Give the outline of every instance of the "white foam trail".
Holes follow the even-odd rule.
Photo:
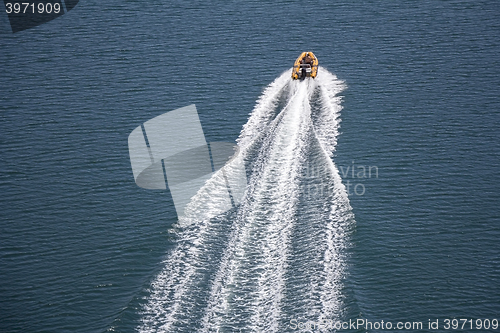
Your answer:
[[[284,295],[286,265],[298,194],[298,179],[303,151],[305,147],[305,136],[310,123],[308,96],[308,86],[294,82],[290,101],[282,112],[282,117],[277,118],[270,127],[274,129],[262,146],[260,159],[254,166],[255,170],[249,185],[247,200],[240,209],[237,219],[239,227],[233,236],[228,246],[220,268],[212,287],[211,296],[203,322],[203,332],[212,332],[222,328],[225,320],[232,320],[232,324],[246,325],[252,331],[278,332],[281,315],[281,301]],[[246,315],[239,320],[236,314],[242,311]],[[232,298],[235,302],[226,302]],[[250,292],[241,293],[242,289]]]
[[[329,72],[324,68],[320,67],[318,72],[317,81],[320,92],[320,99],[322,107],[319,115],[318,120],[315,124],[316,135],[329,157],[331,157],[337,144],[338,130],[340,126],[340,112],[342,108],[341,103],[341,97],[337,95],[343,91],[346,87],[343,81],[339,80],[335,75]]]
[[[237,141],[241,150],[247,149],[268,125],[272,118],[273,112],[277,108],[278,99],[283,90],[290,81],[290,71],[285,71],[267,87],[259,98],[256,105],[251,113],[247,122],[244,126]]]
[[[336,145],[340,119],[341,101],[337,96],[345,87],[343,82],[322,67],[316,80],[294,81],[290,79],[290,71],[286,71],[264,90],[237,141],[240,148],[240,154],[234,161],[235,165],[251,161],[251,176],[242,202],[231,220],[210,220],[222,200],[224,180],[220,172],[216,173],[193,199],[193,210],[188,217],[199,221],[180,232],[177,246],[165,260],[163,269],[151,285],[150,294],[144,308],[139,332],[239,332],[280,332],[290,330],[285,326],[293,317],[313,321],[338,319],[342,314],[343,303],[342,284],[346,268],[345,250],[348,245],[348,234],[352,216],[347,195],[336,167],[331,158]],[[314,150],[314,154],[326,171],[322,181],[330,191],[319,199],[304,201],[302,169]],[[310,100],[317,95],[321,106],[313,118]],[[287,104],[280,110],[276,109],[283,98]],[[305,214],[298,206],[299,201],[303,202]],[[227,242],[217,243],[220,238],[227,238]],[[231,173],[231,165],[225,170]]]
[[[322,311],[317,320],[322,321],[340,317],[342,295],[339,294],[346,267],[344,250],[348,247],[348,233],[353,216],[346,189],[342,182],[338,169],[331,159],[332,154],[336,147],[340,124],[341,98],[337,95],[346,88],[344,83],[326,69],[320,68],[322,74],[318,76],[318,85],[320,89],[320,99],[322,108],[315,131],[316,136],[322,148],[328,167],[334,180],[328,223],[326,225],[326,241],[327,247],[324,253],[324,268],[325,278],[321,293]]]
[[[200,268],[204,263],[199,261],[201,254],[207,251],[207,242],[211,236],[210,232],[216,229],[209,217],[214,217],[214,212],[221,211],[220,204],[225,204],[227,193],[226,186],[221,169],[215,174],[197,194],[189,206],[183,221],[183,225],[192,225],[193,219],[198,222],[180,233],[178,243],[176,247],[163,263],[164,268],[157,276],[151,285],[148,301],[143,308],[143,316],[139,331],[144,332],[171,332],[179,320],[179,316],[194,306],[186,298],[186,294],[196,286],[196,281],[204,272]],[[241,133],[248,133],[247,141],[251,141],[249,133],[256,133],[255,129],[265,127],[270,118],[275,107],[279,96],[283,89],[288,83],[288,73],[283,73],[265,90],[249,120],[253,125],[254,129],[249,131],[249,127]],[[231,173],[233,166],[241,165],[245,150],[226,168],[226,172]],[[246,146],[243,142],[239,146]]]

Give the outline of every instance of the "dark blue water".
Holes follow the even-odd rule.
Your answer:
[[[178,220],[168,191],[148,191],[135,186],[128,156],[127,137],[136,126],[164,112],[195,103],[208,141],[235,141],[264,88],[290,66],[302,50],[313,50],[322,65],[345,82],[348,88],[342,92],[341,132],[333,159],[345,184],[363,184],[348,196],[356,221],[349,239],[352,246],[346,250],[345,309],[342,319],[365,318],[375,321],[422,321],[451,318],[498,318],[500,311],[500,178],[497,165],[500,155],[500,3],[493,1],[423,1],[404,4],[372,1],[303,3],[299,2],[167,2],[112,1],[104,3],[82,0],[71,12],[36,28],[11,34],[6,14],[0,14],[0,156],[0,330],[8,332],[72,332],[135,331],[140,326],[143,306],[148,302],[150,284],[164,267],[162,263],[179,240],[169,229]],[[374,166],[379,173],[363,179],[344,171],[351,167]],[[284,311],[293,314],[294,304],[288,304]],[[184,329],[196,331],[196,323]]]

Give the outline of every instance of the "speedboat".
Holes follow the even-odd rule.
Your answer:
[[[292,78],[295,80],[301,79],[302,80],[306,78],[306,77],[310,77],[314,78],[317,76],[318,68],[318,60],[314,54],[310,52],[303,52],[297,59],[294,64],[292,72]]]

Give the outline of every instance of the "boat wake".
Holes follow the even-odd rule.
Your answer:
[[[224,195],[224,179],[221,171],[214,174],[188,205],[184,226],[177,229],[177,245],[165,259],[162,271],[155,277],[142,310],[142,318],[138,330],[144,332],[287,332],[298,322],[322,323],[338,321],[344,315],[345,307],[344,278],[346,274],[346,250],[349,245],[349,234],[354,222],[346,191],[332,158],[338,134],[341,99],[338,94],[345,89],[344,83],[321,67],[316,80],[295,81],[290,78],[290,71],[285,72],[265,89],[237,141],[241,153],[225,168],[225,173],[238,172],[244,164],[247,171],[248,183],[240,204],[222,215],[212,218],[209,211],[218,211],[218,202]],[[325,325],[316,331],[331,331]]]

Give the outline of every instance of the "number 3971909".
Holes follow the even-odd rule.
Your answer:
[[[61,11],[61,7],[60,3],[45,3],[47,4],[41,3],[36,4],[34,3],[22,2],[24,3],[6,3],[6,10],[7,14],[15,13],[16,14],[23,13],[23,14],[27,13],[34,14],[38,13],[39,14],[49,14],[53,13],[57,14]]]

